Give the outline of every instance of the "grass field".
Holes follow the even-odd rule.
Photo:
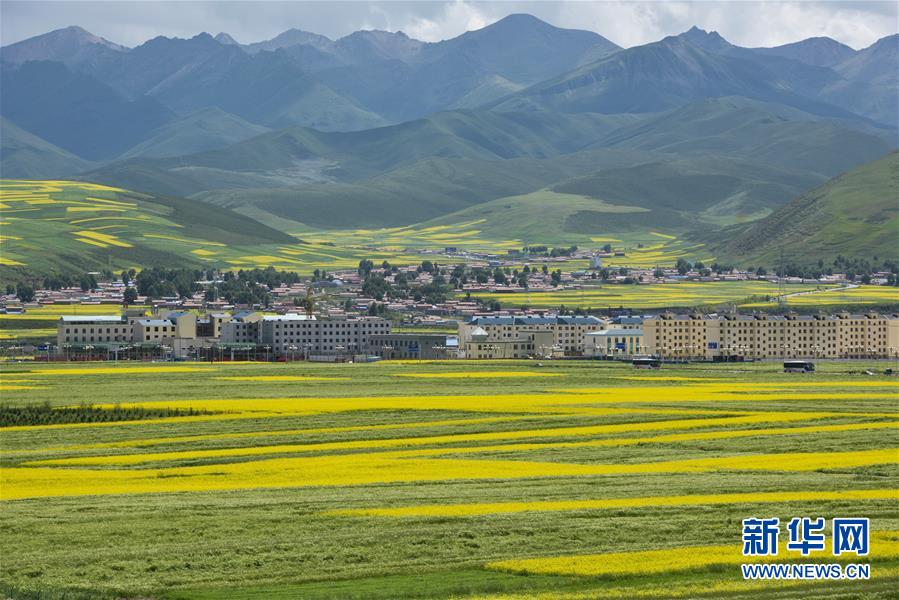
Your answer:
[[[472,293],[473,297],[498,300],[507,306],[557,307],[564,305],[569,308],[579,307],[600,309],[607,307],[620,307],[655,309],[670,307],[715,306],[728,303],[751,306],[765,306],[769,303],[750,303],[746,301],[754,296],[776,296],[779,292],[779,285],[763,281],[741,281],[737,282],[685,282],[673,284],[624,285],[616,284],[546,292],[498,293]],[[827,286],[807,285],[792,285],[786,288],[787,293],[806,292],[818,289],[827,289]],[[859,294],[859,298],[880,302],[879,286],[867,286],[866,291],[871,290],[878,295],[863,296]],[[804,306],[814,305],[820,294],[808,294],[800,297]]]
[[[0,479],[0,591],[11,597],[310,598],[544,598],[746,596],[822,596],[891,597],[899,583],[897,383],[893,377],[860,375],[867,365],[881,372],[888,364],[824,363],[814,375],[783,375],[775,363],[667,367],[658,373],[637,372],[624,365],[587,362],[396,362],[357,365],[275,364],[3,365],[0,383],[4,405],[18,407],[48,402],[54,406],[105,405],[142,408],[138,421],[69,423],[3,428]],[[745,584],[739,574],[741,519],[752,516],[871,517],[873,531],[871,556],[872,580],[863,582]],[[803,562],[834,562],[829,552],[806,557]]]
[[[899,291],[896,287],[884,286],[860,285],[850,288],[838,287],[811,294],[791,295],[784,298],[788,307],[820,307],[824,309],[831,307],[844,307],[849,308],[876,305],[899,305]],[[748,308],[770,306],[775,303],[753,303],[743,305]],[[788,293],[792,291],[792,286],[787,288]]]
[[[33,273],[72,269],[82,270],[87,266],[95,268],[139,268],[144,266],[182,264],[194,266],[210,265],[227,268],[275,267],[309,274],[315,269],[355,268],[361,258],[400,260],[403,254],[393,251],[373,251],[354,244],[338,247],[324,234],[320,240],[299,242],[290,236],[270,229],[239,215],[181,199],[163,198],[91,183],[71,181],[0,180],[0,266],[26,268]],[[350,241],[354,236],[348,232],[343,238]],[[419,262],[414,257],[402,262]]]
[[[0,266],[26,268],[33,273],[90,267],[115,269],[180,263],[196,266],[210,265],[225,268],[274,267],[308,274],[317,269],[354,269],[362,258],[399,264],[414,264],[421,261],[419,254],[403,252],[407,248],[438,248],[456,246],[501,252],[522,246],[519,241],[496,241],[480,239],[473,223],[461,223],[452,227],[396,228],[381,230],[301,231],[299,240],[272,230],[241,216],[191,201],[158,197],[91,183],[71,181],[0,180]],[[281,235],[281,243],[272,243],[270,238]],[[198,210],[204,213],[201,217],[190,212]]]
[[[32,273],[47,273],[56,270],[82,270],[86,268],[137,268],[177,262],[198,266],[221,255],[222,259],[266,253],[261,248],[276,248],[278,243],[292,243],[293,238],[224,209],[209,210],[196,203],[178,198],[160,197],[92,183],[75,181],[13,180],[0,180],[0,267],[25,267]]]
[[[461,218],[445,222],[377,229],[323,230],[281,223],[288,235],[225,209],[208,207],[199,202],[150,195],[92,183],[73,181],[0,180],[0,267],[27,269],[32,273],[90,268],[132,268],[179,263],[195,266],[209,265],[224,268],[274,267],[308,274],[317,269],[334,270],[355,268],[361,259],[398,264],[416,264],[424,258],[417,250],[442,250],[447,247],[498,254],[523,247],[526,231],[515,235],[496,224],[507,224],[509,219]],[[626,258],[612,260],[610,264],[637,266],[673,265],[680,257],[709,261],[713,260],[700,244],[688,244],[667,233],[641,231],[607,238],[601,231],[585,234],[566,234],[551,232],[527,237],[527,243],[557,245],[579,244],[583,248],[599,247],[608,242],[628,252]],[[587,266],[583,263],[571,262],[571,269]],[[441,262],[453,262],[452,258],[441,257]]]

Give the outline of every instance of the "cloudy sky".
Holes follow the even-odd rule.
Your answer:
[[[651,42],[694,26],[717,31],[733,43],[745,46],[771,46],[815,36],[829,36],[858,49],[897,31],[898,5],[894,0],[875,2],[853,0],[769,2],[751,0],[711,1],[507,1],[479,2],[466,0],[372,1],[284,1],[246,0],[213,2],[120,0],[116,1],[79,1],[1,0],[0,5],[0,44],[4,45],[73,24],[118,43],[132,47],[158,35],[190,37],[202,31],[217,33],[225,30],[242,44],[267,39],[286,29],[295,27],[336,38],[362,28],[402,31],[415,38],[431,42],[453,37],[467,30],[481,28],[511,13],[528,12],[556,26],[592,30],[625,47]]]

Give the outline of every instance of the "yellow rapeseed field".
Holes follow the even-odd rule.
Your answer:
[[[662,382],[662,383],[675,381],[676,382],[713,382],[720,381],[720,378],[706,377],[693,377],[673,376],[660,375],[656,376],[619,376],[614,378],[620,380],[658,382]]]
[[[653,473],[698,473],[721,470],[802,471],[899,464],[899,448],[843,452],[759,454],[643,463],[591,465],[512,460],[480,460],[445,458],[415,458],[406,453],[372,453],[272,459],[198,466],[121,470],[26,466],[1,470],[0,475],[0,500],[40,497],[250,489],[263,488],[341,486],[383,483],[491,479],[507,479]],[[48,462],[63,464],[62,460]]]
[[[899,465],[899,415],[894,399],[899,388],[893,379],[828,374],[829,365],[808,378],[768,372],[758,383],[750,372],[767,366],[671,368],[659,373],[636,372],[621,366],[565,362],[541,370],[525,362],[481,363],[386,362],[370,365],[232,364],[15,365],[0,384],[3,397],[35,407],[45,397],[55,406],[77,408],[31,425],[1,428],[4,464],[0,472],[0,499],[15,546],[28,545],[29,528],[39,535],[102,517],[100,512],[62,518],[87,506],[110,515],[103,527],[122,526],[152,560],[127,566],[152,582],[133,593],[193,587],[199,568],[225,590],[232,575],[197,555],[190,558],[192,572],[181,572],[183,545],[149,515],[160,514],[171,532],[208,520],[213,550],[235,553],[234,531],[242,548],[272,547],[273,570],[307,546],[332,558],[310,558],[303,564],[315,578],[337,576],[347,581],[380,573],[406,556],[428,556],[421,565],[463,564],[473,578],[487,578],[470,590],[475,595],[499,589],[522,598],[669,597],[708,595],[711,590],[749,594],[771,584],[742,582],[730,566],[742,561],[739,542],[740,516],[788,516],[791,507],[813,516],[870,516],[875,537],[872,575],[899,577],[899,548],[890,508],[899,498],[894,475]],[[147,409],[132,421],[67,423],[84,400],[94,409]],[[426,545],[398,543],[396,556],[367,553],[381,539],[404,539],[409,530]],[[272,577],[272,569],[238,566],[241,587]],[[306,597],[306,579],[287,575],[271,585],[297,585],[292,597]],[[160,409],[189,409],[209,414],[153,418]],[[707,527],[733,534],[734,543],[707,536]],[[651,535],[624,538],[616,533],[621,525]],[[679,527],[655,527],[657,515],[663,514]],[[277,518],[278,528],[269,539],[264,528]],[[32,556],[43,552],[43,540],[28,549]],[[326,548],[332,531],[341,550]],[[126,590],[119,574],[109,571],[115,585]],[[573,533],[561,540],[556,533],[566,527]],[[67,547],[57,560],[70,561]]]
[[[346,377],[306,376],[299,375],[293,376],[227,376],[215,377],[216,380],[251,382],[278,382],[301,381],[345,381],[350,379]]]
[[[780,545],[777,557],[743,557],[739,543],[716,546],[689,546],[667,549],[586,555],[580,555],[501,561],[488,564],[488,568],[520,573],[586,576],[603,576],[642,575],[699,569],[722,565],[735,565],[752,562],[766,562],[796,557],[787,551],[785,544]],[[871,556],[875,558],[894,558],[899,556],[899,543],[895,539],[895,532],[882,531],[871,534]],[[844,562],[852,560],[851,556],[836,557],[826,556],[827,562]]]
[[[531,438],[574,437],[637,431],[652,431],[752,424],[774,421],[807,420],[822,416],[827,413],[769,413],[738,417],[662,421],[541,429],[405,438],[286,445],[187,451],[160,453],[54,459],[36,464],[95,465],[124,465],[163,461],[217,457],[328,451],[426,446],[470,442],[493,442]],[[514,446],[504,445],[490,448],[514,449]],[[453,452],[467,451],[472,449],[452,448]],[[731,437],[737,431],[721,432]],[[607,439],[591,443],[605,444]],[[576,442],[583,445],[592,442]]]

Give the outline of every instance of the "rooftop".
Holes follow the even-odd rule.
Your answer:
[[[304,314],[290,313],[282,315],[273,315],[263,316],[262,320],[267,322],[278,321],[299,321],[316,320],[317,317]]]
[[[481,326],[486,325],[551,325],[555,324],[572,325],[599,325],[603,322],[596,317],[590,316],[523,316],[519,317],[507,316],[477,316],[471,318],[468,322],[468,324]]]
[[[114,323],[123,323],[127,320],[123,316],[115,315],[97,315],[95,316],[61,316],[59,320],[69,323],[90,323],[95,322]]]
[[[171,326],[173,325],[171,321],[163,319],[142,319],[137,321],[137,323],[143,326]]]
[[[614,318],[611,322],[614,324],[642,324],[643,318],[638,316],[619,316]]]

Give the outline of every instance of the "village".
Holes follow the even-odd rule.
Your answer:
[[[671,287],[697,282],[712,288],[737,282],[764,282],[783,295],[808,293],[809,286],[855,286],[845,274],[831,274],[815,279],[767,274],[762,268],[752,271],[682,261],[670,268],[604,268],[602,252],[582,255],[572,251],[563,256],[548,256],[532,265],[514,259],[443,265],[427,259],[414,266],[395,266],[362,260],[357,270],[318,271],[309,279],[269,269],[238,273],[198,272],[195,281],[188,272],[90,273],[75,286],[33,290],[24,299],[17,289],[0,298],[0,317],[35,316],[52,309],[55,333],[42,340],[5,344],[8,354],[47,360],[236,360],[354,362],[396,359],[438,359],[569,358],[630,360],[643,356],[672,360],[738,361],[792,358],[894,358],[899,356],[899,317],[872,311],[801,314],[791,311],[759,312],[680,310],[643,310],[622,305],[602,311],[513,305],[518,293],[569,293],[584,289],[621,288],[651,284]],[[876,273],[865,279],[868,284],[887,284],[892,273]],[[561,267],[586,257],[590,268],[563,271]]]
[[[418,264],[397,266],[384,262],[380,266],[364,259],[357,270],[316,270],[313,277],[266,287],[267,307],[257,303],[233,303],[214,295],[215,286],[227,280],[227,272],[210,270],[194,281],[192,293],[148,296],[139,293],[133,270],[122,278],[111,272],[93,272],[62,285],[28,288],[24,295],[19,292],[22,286],[6,285],[6,295],[0,295],[0,314],[11,313],[42,305],[128,304],[150,306],[154,309],[224,311],[235,309],[264,309],[276,313],[285,313],[295,308],[297,301],[310,296],[327,299],[325,313],[332,316],[367,313],[373,305],[383,304],[382,310],[405,314],[424,324],[441,324],[441,316],[469,317],[484,309],[483,304],[475,299],[480,296],[496,297],[502,295],[509,300],[499,305],[516,304],[516,294],[550,292],[555,294],[574,293],[602,286],[676,285],[681,283],[762,282],[778,286],[774,291],[792,295],[791,286],[835,286],[850,289],[860,283],[877,286],[895,286],[896,274],[886,270],[857,275],[853,273],[820,273],[815,277],[770,273],[763,268],[743,270],[728,265],[691,263],[681,258],[670,267],[604,266],[604,260],[622,253],[613,251],[572,251],[564,255],[522,256],[516,252],[503,255],[476,253],[449,247],[440,252],[422,250],[416,254],[424,259]],[[420,290],[434,283],[453,284],[452,293],[434,303],[419,295],[375,297],[366,294],[365,281],[373,275],[392,287],[414,281]],[[450,258],[465,259],[464,263],[440,263],[436,261]],[[502,314],[527,314],[527,310],[509,309]],[[590,263],[588,268],[571,268],[580,263]]]

